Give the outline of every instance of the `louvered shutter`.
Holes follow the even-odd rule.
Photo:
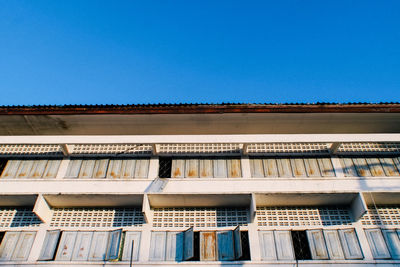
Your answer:
[[[290,162],[290,160],[286,158],[276,159],[278,171],[279,173],[279,177],[293,177]]]
[[[148,176],[149,160],[147,159],[139,159],[137,160],[136,161],[135,173],[134,177],[137,178],[147,178]]]
[[[166,251],[166,260],[169,261],[181,261],[182,259],[182,248],[183,236],[181,232],[167,232]]]
[[[109,160],[107,159],[99,159],[95,161],[95,164],[93,173],[93,177],[96,178],[105,178],[108,166]]]
[[[377,259],[386,259],[390,258],[390,255],[383,236],[380,229],[365,229],[364,231],[366,235],[370,248],[374,258]]]
[[[251,173],[252,177],[256,178],[260,178],[264,177],[264,173],[263,160],[261,159],[250,159],[250,161]]]
[[[4,170],[3,169],[2,176],[0,177],[5,178],[16,178],[16,174],[18,170],[19,166],[21,162],[20,160],[8,160]]]
[[[328,252],[325,243],[324,237],[322,231],[323,230],[307,230],[307,236],[313,260],[314,259],[328,259]]]
[[[230,178],[236,178],[241,177],[241,161],[238,159],[229,159],[231,160],[227,160],[227,164],[228,176]]]
[[[218,232],[217,233],[217,240],[218,256],[218,260],[223,261],[235,260],[234,246],[233,231],[220,231]]]
[[[200,232],[200,260],[203,261],[213,261],[217,260],[216,243],[216,233],[214,232]]]
[[[20,235],[20,232],[6,232],[1,243],[0,248],[0,261],[9,261],[14,251]]]
[[[109,232],[104,231],[100,231],[98,232],[94,232],[92,238],[89,253],[88,260],[91,261],[102,261],[106,259],[107,248],[109,235]]]
[[[261,256],[262,260],[275,260],[277,259],[275,243],[274,232],[272,231],[259,231],[259,237],[261,252]]]
[[[78,232],[77,234],[76,241],[74,247],[74,249],[72,255],[72,261],[84,261],[88,260],[88,259],[90,248],[91,243],[93,235],[93,232]]]
[[[165,260],[166,248],[166,232],[152,232],[151,236],[150,253],[150,260],[155,261],[163,261]]]
[[[243,255],[242,246],[242,242],[240,228],[238,225],[234,230],[233,232],[234,236],[234,243],[235,259],[240,259]]]
[[[124,247],[123,246],[122,260],[125,261],[130,261],[131,257],[132,247],[132,243],[133,245],[133,251],[132,260],[134,261],[138,261],[140,244],[141,232],[135,232],[127,231],[129,232],[125,232]]]
[[[122,233],[122,229],[117,229],[119,230],[116,230],[109,232],[109,236],[107,250],[107,254],[106,259],[109,260],[113,260],[118,259],[119,253],[120,244]]]
[[[199,159],[200,167],[200,177],[203,178],[212,178],[213,176],[213,160],[207,159],[201,159],[200,161]]]
[[[12,255],[11,260],[16,261],[25,261],[27,260],[33,244],[36,234],[36,232],[21,232],[17,243],[15,247],[14,252]]]
[[[313,158],[305,158],[304,161],[307,173],[307,176],[312,177],[320,177],[321,175],[318,164],[317,159]]]
[[[294,258],[294,253],[292,240],[290,231],[275,231],[274,234],[278,260],[293,260]]]
[[[183,178],[184,176],[184,174],[185,160],[179,159],[173,159],[172,162],[171,178]]]
[[[324,230],[324,235],[328,251],[329,257],[330,259],[337,260],[344,259],[344,255],[339,236],[337,230]]]
[[[293,158],[295,159],[290,159],[293,175],[296,177],[306,177],[306,171],[303,159],[301,158]]]
[[[263,159],[264,171],[264,176],[267,177],[279,177],[277,162],[275,159],[265,159],[264,161]]]
[[[185,177],[190,178],[198,178],[199,176],[199,160],[195,159],[187,159],[185,163],[186,164],[185,169]]]
[[[183,251],[183,260],[189,260],[193,258],[194,256],[194,234],[193,227],[192,227],[185,231],[183,236],[184,240]]]
[[[56,258],[56,260],[63,261],[70,261],[72,256],[73,251],[75,242],[77,236],[77,232],[63,232],[61,238],[58,248]]]
[[[383,234],[384,237],[390,253],[393,259],[400,259],[400,238],[396,231],[397,230],[382,230]]]
[[[66,175],[65,177],[68,178],[78,178],[79,174],[82,164],[82,160],[70,160]]]
[[[357,236],[354,229],[339,229],[339,234],[344,253],[346,259],[362,259],[363,257],[359,243]]]
[[[217,178],[226,178],[227,176],[227,167],[226,160],[222,159],[216,159],[213,161],[214,169],[214,177]]]
[[[54,230],[50,231],[47,231],[45,239],[41,252],[39,259],[40,260],[53,260],[56,249],[57,244],[60,236],[61,231],[59,230]]]

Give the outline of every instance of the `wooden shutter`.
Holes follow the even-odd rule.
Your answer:
[[[277,163],[277,166],[279,174],[279,177],[293,177],[290,162],[290,160],[286,158],[276,159]]]
[[[327,247],[329,256],[329,258],[333,260],[337,260],[344,259],[344,255],[343,251],[337,230],[324,230],[324,235],[326,242]]]
[[[359,243],[357,236],[354,229],[341,229],[340,231],[339,229],[339,234],[344,253],[346,259],[362,259],[363,257]]]
[[[228,176],[230,178],[237,178],[241,177],[241,160],[239,159],[229,159],[231,160],[227,160],[227,164]]]
[[[181,261],[182,259],[182,252],[183,254],[182,248],[183,250],[182,244],[183,240],[183,236],[181,232],[167,232],[166,251],[166,260],[169,261]]]
[[[384,171],[382,167],[378,158],[367,158],[366,161],[368,165],[372,176],[385,176]]]
[[[123,246],[122,260],[125,261],[129,261],[131,257],[132,247],[132,240],[133,242],[133,251],[132,260],[134,261],[138,261],[139,252],[140,244],[141,232],[134,232],[128,231],[130,232],[125,232],[124,247]]]
[[[185,160],[179,159],[173,159],[172,162],[171,178],[183,178],[184,176],[184,174]]]
[[[96,178],[105,178],[108,166],[109,160],[107,159],[99,159],[95,161],[95,164],[93,173],[93,177]]]
[[[310,248],[312,257],[314,259],[328,259],[328,252],[325,243],[324,237],[322,231],[323,230],[307,230],[307,236],[309,243]]]
[[[35,160],[33,163],[32,167],[29,174],[28,175],[29,178],[42,178],[48,161],[46,160]]]
[[[57,175],[58,170],[61,163],[61,160],[48,160],[48,162],[45,170],[43,176],[43,178],[55,178]]]
[[[185,177],[190,178],[198,178],[199,176],[199,160],[195,159],[188,159],[186,160],[185,173]]]
[[[318,163],[316,158],[305,158],[304,161],[306,169],[307,175],[307,176],[312,177],[320,177],[321,175],[319,168]]]
[[[72,261],[85,261],[88,259],[92,238],[93,236],[93,232],[88,232],[84,231],[86,232],[78,232],[77,234],[76,241],[74,247],[74,249],[72,255]]]
[[[369,167],[367,163],[366,159],[362,158],[354,158],[353,161],[356,168],[357,172],[359,176],[364,177],[371,176],[371,171],[370,173]]]
[[[136,160],[130,159],[125,159],[122,161],[121,174],[121,178],[126,179],[133,178],[135,174],[135,172]]]
[[[29,175],[34,163],[34,160],[21,160],[21,164],[19,166],[16,176],[16,178],[27,178],[28,176]]]
[[[185,231],[184,230],[183,240],[184,238],[183,253],[183,260],[189,260],[193,258],[194,256],[194,234],[193,227],[192,227]]]
[[[295,159],[290,159],[291,164],[292,168],[293,175],[296,177],[306,177],[306,171],[303,159],[301,158],[293,158]]]
[[[275,231],[274,234],[278,260],[292,260],[296,257],[294,257],[294,253],[291,235],[290,231]]]
[[[13,254],[11,258],[11,260],[18,261],[25,261],[27,260],[33,244],[36,234],[36,232],[21,232]]]
[[[207,159],[201,159],[200,161],[199,159],[200,167],[200,177],[203,178],[212,178],[213,176],[213,160]]]
[[[227,167],[226,160],[222,159],[215,159],[213,163],[214,167],[214,177],[217,178],[226,178],[227,176]]]
[[[60,236],[61,231],[59,230],[54,230],[50,231],[47,231],[45,239],[41,252],[39,259],[40,260],[53,260],[56,249],[57,244]]]
[[[331,158],[319,158],[317,159],[321,173],[322,176],[325,177],[333,177],[335,176],[335,172],[332,163]]]
[[[107,176],[105,177],[114,179],[121,178],[121,172],[122,164],[122,160],[118,160],[114,159],[115,160],[110,160],[109,165],[107,172]]]
[[[261,252],[261,256],[262,260],[275,260],[277,259],[275,243],[274,232],[272,231],[259,231],[259,237]]]
[[[136,161],[135,173],[134,177],[137,178],[147,178],[148,176],[149,160],[147,159],[139,159],[137,160]]]
[[[343,171],[346,177],[357,177],[358,175],[356,170],[354,166],[353,160],[350,158],[340,158],[341,166],[342,164]]]
[[[251,173],[252,177],[256,178],[260,178],[264,177],[264,173],[263,160],[261,159],[250,159],[250,161]]]
[[[118,259],[120,246],[121,237],[122,233],[122,229],[117,229],[119,230],[116,230],[109,232],[109,236],[107,250],[107,254],[106,259],[109,260],[113,260]]]
[[[72,256],[74,246],[77,234],[77,232],[63,232],[61,238],[58,248],[56,258],[56,260],[65,261],[70,261]]]
[[[216,233],[214,232],[200,232],[200,260],[203,261],[213,261],[217,260],[216,243]]]
[[[382,230],[383,234],[384,237],[390,253],[393,259],[400,259],[400,238],[396,231],[397,230]]]
[[[234,246],[233,231],[220,231],[218,232],[217,233],[217,240],[218,256],[218,260],[223,261],[225,261],[234,260],[235,258]]]
[[[88,259],[90,261],[102,261],[106,259],[107,246],[108,244],[109,232],[103,231],[97,231],[93,233],[93,235],[90,247]]]
[[[374,258],[377,259],[386,259],[391,258],[390,255],[389,251],[386,245],[384,238],[380,229],[365,229],[364,231],[366,235],[370,248]]]
[[[264,176],[267,177],[279,177],[278,168],[277,163],[275,159],[265,159],[264,161],[263,159],[264,171]]]
[[[235,259],[238,259],[242,257],[243,256],[242,243],[240,228],[238,225],[234,230],[233,232],[234,238],[234,245]]]
[[[150,260],[155,261],[163,261],[165,260],[166,248],[166,232],[152,232],[151,235],[150,254]]]
[[[398,170],[396,168],[394,163],[393,158],[380,158],[380,161],[384,170],[385,174],[388,176],[398,176],[400,175]]]
[[[16,178],[16,174],[18,169],[21,162],[20,160],[8,160],[4,170],[3,169],[2,176],[0,177],[5,178]]]
[[[91,178],[93,177],[93,173],[95,164],[95,160],[82,160],[82,163],[81,168],[79,174],[79,178]]]
[[[80,175],[79,174],[82,164],[82,160],[70,160],[66,175],[65,177],[68,178],[76,178]]]
[[[0,261],[8,261],[10,260],[15,248],[19,238],[20,232],[6,232],[1,243],[0,248]]]

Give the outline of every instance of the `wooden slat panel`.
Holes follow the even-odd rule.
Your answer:
[[[383,236],[380,229],[365,229],[364,231],[366,235],[370,248],[374,258],[377,259],[387,259],[391,258],[389,251],[387,247]]]
[[[48,160],[48,163],[44,172],[43,177],[44,178],[55,178],[57,175],[59,167],[61,163],[61,160]]]
[[[323,230],[307,230],[307,235],[311,252],[313,260],[314,259],[328,259],[328,252],[325,243],[324,237],[322,231]]]
[[[109,232],[104,231],[100,231],[98,232],[94,232],[93,235],[90,247],[88,260],[91,261],[102,261],[106,259],[106,254],[108,242],[109,234]]]
[[[27,260],[33,244],[36,234],[36,232],[21,232],[17,243],[13,254],[11,258],[11,260],[16,261],[25,261]]]
[[[200,260],[203,261],[213,261],[217,260],[216,243],[216,233],[214,232],[200,232]]]
[[[384,170],[383,169],[378,158],[367,158],[366,160],[370,170],[372,176],[385,176]]]
[[[400,174],[395,165],[393,158],[380,158],[380,161],[383,167],[384,171],[387,176],[399,176]]]
[[[178,236],[180,232],[167,232],[166,251],[166,259],[164,260],[171,261],[176,261],[178,256],[183,254],[181,253],[183,252],[177,252],[177,243],[178,241],[182,242],[184,240],[179,240],[179,237],[177,240],[177,236]],[[179,248],[182,249],[182,247]]]
[[[161,261],[165,260],[166,248],[166,232],[152,232],[151,235],[150,254],[150,260],[155,261]]]
[[[39,259],[40,260],[50,260],[54,259],[54,255],[56,250],[56,248],[61,232],[60,230],[53,230],[51,231],[47,231],[44,243],[42,249]]]
[[[218,232],[217,233],[217,240],[218,256],[218,260],[223,261],[228,261],[233,260],[235,259],[234,246],[233,231],[220,231]]]
[[[1,243],[0,248],[0,261],[8,261],[10,260],[15,248],[19,238],[20,232],[6,232]]]
[[[66,175],[65,177],[68,178],[76,178],[80,175],[79,174],[82,164],[82,160],[70,160]]]
[[[281,158],[283,159],[277,159],[277,164],[279,175],[279,177],[293,177],[291,167],[290,160],[286,158]]]
[[[262,178],[264,177],[264,173],[263,160],[261,159],[250,159],[250,161],[251,173],[252,177],[257,178]]]
[[[20,165],[19,166],[16,176],[16,178],[27,178],[33,166],[34,162],[34,160],[22,160]]]
[[[91,243],[93,235],[93,232],[88,232],[84,231],[86,232],[78,232],[72,255],[72,260],[75,261],[85,261],[88,259],[90,248]]]
[[[148,159],[139,159],[137,160],[136,161],[135,176],[133,177],[138,178],[146,178],[148,177],[149,161]]]
[[[337,260],[344,259],[344,255],[343,251],[337,230],[324,230],[324,235],[330,259]]]
[[[28,176],[30,178],[42,178],[48,161],[46,160],[35,160],[30,172]]]
[[[93,177],[96,178],[105,178],[106,176],[109,160],[107,159],[98,159],[100,160],[96,160],[93,173]]]
[[[240,159],[231,159],[227,161],[228,177],[232,178],[236,178],[241,177],[241,163]]]
[[[111,231],[109,234],[109,238],[107,250],[107,260],[113,260],[118,259],[122,233],[122,229],[118,229],[118,230]]]
[[[95,164],[95,160],[82,160],[82,163],[81,168],[79,174],[79,178],[91,178],[93,177],[93,173]]]
[[[260,231],[259,233],[259,237],[261,252],[261,256],[262,260],[276,260],[277,258],[275,243],[274,232],[272,231]]]
[[[279,177],[278,168],[277,163],[275,159],[265,159],[264,161],[263,159],[264,171],[264,176],[267,177]]]
[[[400,259],[400,238],[396,231],[397,230],[392,230],[384,229],[383,231],[382,229],[383,235],[384,237],[390,253],[393,259]]]
[[[318,158],[317,160],[320,168],[321,174],[324,177],[333,177],[335,176],[335,172],[332,163],[331,158]]]
[[[121,172],[122,164],[122,160],[117,160],[113,159],[115,160],[110,160],[109,165],[107,170],[107,174],[106,176],[107,178],[116,179],[121,178]]]
[[[294,253],[291,235],[290,231],[275,231],[274,234],[276,246],[277,256],[278,260],[293,260],[294,258]]]
[[[122,161],[121,174],[121,178],[126,179],[133,178],[135,174],[135,172],[136,160],[130,159],[126,159]]]
[[[305,158],[304,161],[306,169],[307,175],[307,176],[312,177],[320,177],[321,175],[319,168],[318,162],[316,158]]]
[[[343,171],[346,177],[357,177],[358,175],[356,170],[352,159],[350,158],[340,158],[341,166],[342,164]]]
[[[58,248],[56,258],[56,260],[63,261],[70,261],[72,256],[73,251],[75,242],[76,240],[77,232],[63,232],[61,238]]]
[[[18,170],[19,166],[21,162],[20,160],[8,160],[4,170],[3,169],[2,176],[0,177],[5,178],[16,178],[16,174]]]
[[[344,253],[346,259],[362,259],[363,257],[359,243],[359,242],[354,229],[339,229],[339,234],[342,246]]]
[[[357,171],[358,176],[364,177],[369,176],[371,176],[371,174],[367,163],[365,159],[363,158],[354,158],[353,161]]]
[[[188,159],[186,160],[185,173],[185,177],[190,178],[199,178],[199,160],[195,159]]]
[[[194,234],[193,227],[192,227],[185,231],[184,232],[183,239],[184,243],[183,248],[183,260],[189,260],[193,258],[194,256]]]
[[[133,253],[132,260],[134,261],[138,261],[139,257],[140,240],[141,236],[141,232],[132,232],[128,231],[130,232],[125,232],[125,237],[124,246],[122,254],[122,260],[125,261],[129,261],[131,257],[132,245],[132,240],[133,242]]]
[[[201,159],[199,163],[200,163],[200,177],[203,178],[212,178],[213,176],[213,160],[209,159]]]
[[[242,242],[240,228],[238,225],[234,230],[233,232],[234,238],[234,243],[235,259],[240,259],[243,255],[242,246]]]
[[[226,160],[222,159],[216,159],[213,161],[214,169],[214,177],[217,178],[226,178],[227,176],[227,167]]]
[[[293,174],[295,177],[306,177],[306,171],[303,159],[301,158],[293,158],[295,159],[290,159],[292,168]]]
[[[184,177],[185,169],[184,171],[185,164],[185,160],[179,159],[173,159],[172,162],[171,174],[171,178],[182,178]]]

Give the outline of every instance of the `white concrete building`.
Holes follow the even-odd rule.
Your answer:
[[[400,104],[337,104],[261,105],[233,104],[205,105],[189,104],[182,105],[0,107],[0,266],[254,266],[323,266],[327,265],[354,266],[400,266]]]

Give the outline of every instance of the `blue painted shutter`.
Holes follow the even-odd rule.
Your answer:
[[[243,256],[242,245],[241,235],[240,231],[240,227],[238,225],[234,230],[233,232],[234,236],[234,245],[235,255],[235,259],[238,259],[242,257]]]
[[[377,259],[386,259],[391,258],[383,236],[380,229],[364,229],[365,233],[374,258]]]
[[[218,256],[218,260],[223,261],[225,261],[234,260],[235,258],[233,239],[233,231],[220,231],[222,232],[217,232],[217,240]]]
[[[388,246],[388,248],[393,259],[400,259],[400,240],[399,236],[396,232],[396,230],[382,230],[384,237]]]
[[[192,227],[185,231],[184,232],[184,237],[183,235],[184,240],[183,253],[183,260],[189,260],[193,258],[194,256],[194,236],[193,227]]]
[[[183,245],[182,247],[183,238],[183,234],[180,232],[167,232],[166,254],[166,260],[169,261],[182,261],[182,253]]]
[[[109,238],[107,252],[107,259],[109,260],[113,260],[118,259],[119,254],[120,242],[122,233],[122,229],[117,229],[119,230],[116,230],[109,232]]]
[[[98,232],[94,232],[93,235],[90,247],[88,260],[91,261],[102,261],[106,259],[107,245],[108,244],[109,232],[104,231],[100,231]]]

